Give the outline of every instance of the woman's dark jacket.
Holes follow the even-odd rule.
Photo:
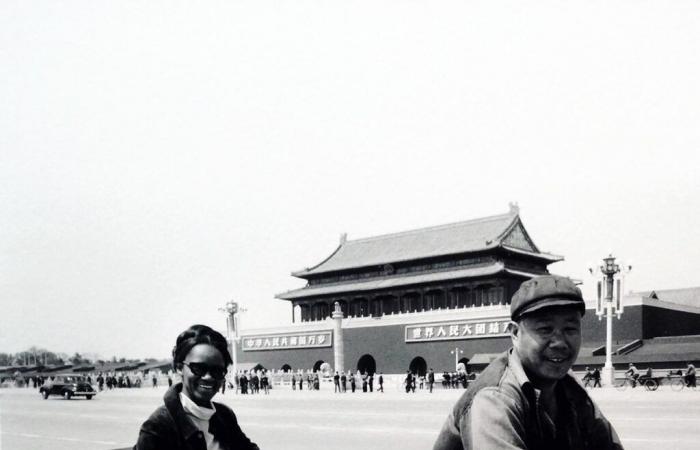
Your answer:
[[[166,393],[164,397],[164,405],[160,407],[142,424],[135,450],[206,450],[204,435],[186,415],[179,398],[183,385],[179,383],[172,386]],[[216,411],[210,420],[209,432],[214,435],[220,446],[226,450],[259,450],[258,446],[252,442],[243,432],[239,426],[235,415],[231,409],[221,403],[214,403]]]

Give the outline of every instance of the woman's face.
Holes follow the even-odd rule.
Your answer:
[[[196,344],[189,352],[184,359],[182,368],[183,388],[183,393],[198,405],[204,407],[211,407],[211,400],[223,383],[226,372],[226,367],[224,359],[221,353],[213,346],[209,344]]]

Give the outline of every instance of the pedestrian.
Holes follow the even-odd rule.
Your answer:
[[[584,387],[589,387],[589,385],[593,380],[593,372],[588,365],[585,369],[586,372],[583,377],[582,380],[584,383]]]
[[[368,376],[368,384],[369,392],[373,392],[373,381],[374,375],[373,373],[369,373]]]
[[[343,371],[340,379],[342,391],[344,394],[346,391],[347,377],[344,371]]]
[[[593,371],[593,379],[594,381],[593,388],[598,387],[602,388],[601,381],[601,376],[600,371],[596,366]]]
[[[433,392],[433,388],[435,381],[435,376],[434,372],[432,368],[430,368],[429,371],[427,379],[429,391],[431,393]]]
[[[155,388],[157,387],[158,380],[155,374],[155,372],[152,377],[152,387]]]
[[[292,390],[296,390],[296,379],[294,374],[292,374],[291,381]]]
[[[408,393],[410,392],[412,387],[413,381],[413,376],[410,371],[409,369],[406,374],[404,382],[405,386],[405,392]]]
[[[688,362],[687,365],[686,373],[685,378],[686,386],[690,388],[696,388],[696,371],[695,367],[692,363]]]
[[[333,378],[334,382],[334,393],[339,393],[341,392],[340,381],[340,376],[338,372],[336,370]]]
[[[354,393],[356,389],[356,379],[350,370],[349,374],[351,387],[351,392]]]
[[[378,381],[378,392],[384,392],[383,385],[383,381],[384,383],[382,372],[379,372]]]
[[[259,383],[260,381],[258,375],[256,371],[251,371],[251,378],[250,382],[251,390],[251,394],[255,394],[259,393]]]
[[[260,382],[264,392],[267,396],[269,393],[269,378],[266,371],[264,370],[263,369],[261,376]]]
[[[241,394],[247,395],[248,391],[248,387],[249,381],[247,375],[247,371],[244,371],[241,375],[239,380],[241,388]]]
[[[578,355],[581,344],[581,320],[585,310],[585,303],[578,287],[568,278],[552,275],[542,275],[523,282],[512,298],[510,309],[511,317],[509,328],[512,347],[490,363],[475,382],[471,384],[455,405],[439,435],[432,450],[487,449],[544,449],[621,450],[622,446],[614,430],[585,390],[569,372]]]
[[[212,398],[218,390],[220,384],[224,382],[228,367],[232,362],[226,339],[218,332],[204,325],[193,325],[178,336],[173,351],[173,368],[182,375],[182,382],[171,387],[164,396],[164,405],[160,406],[142,425],[134,450],[156,450],[161,449],[178,450],[199,449],[214,450],[228,448],[251,450],[259,450],[258,446],[251,441],[241,429],[233,411],[226,405],[212,402]]]

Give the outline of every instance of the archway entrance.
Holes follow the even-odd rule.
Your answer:
[[[368,354],[364,354],[358,361],[357,365],[357,369],[362,373],[366,372],[369,374],[374,374],[376,371],[376,362],[374,358]]]
[[[419,376],[424,376],[427,371],[427,364],[424,358],[418,356],[413,359],[410,364],[409,367],[410,372],[418,375]]]
[[[289,364],[284,364],[281,368],[282,372],[290,372],[292,368],[291,367]]]
[[[320,370],[322,365],[324,362],[323,360],[319,360],[314,364],[313,368],[313,372],[316,372]]]

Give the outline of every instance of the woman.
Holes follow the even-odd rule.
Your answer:
[[[182,383],[174,384],[164,396],[164,405],[158,408],[141,427],[139,438],[133,450],[258,450],[258,446],[250,441],[240,428],[232,410],[222,404],[211,401],[225,379],[227,368],[232,362],[225,338],[219,333],[204,325],[193,325],[178,336],[173,352],[173,368],[182,375]]]

